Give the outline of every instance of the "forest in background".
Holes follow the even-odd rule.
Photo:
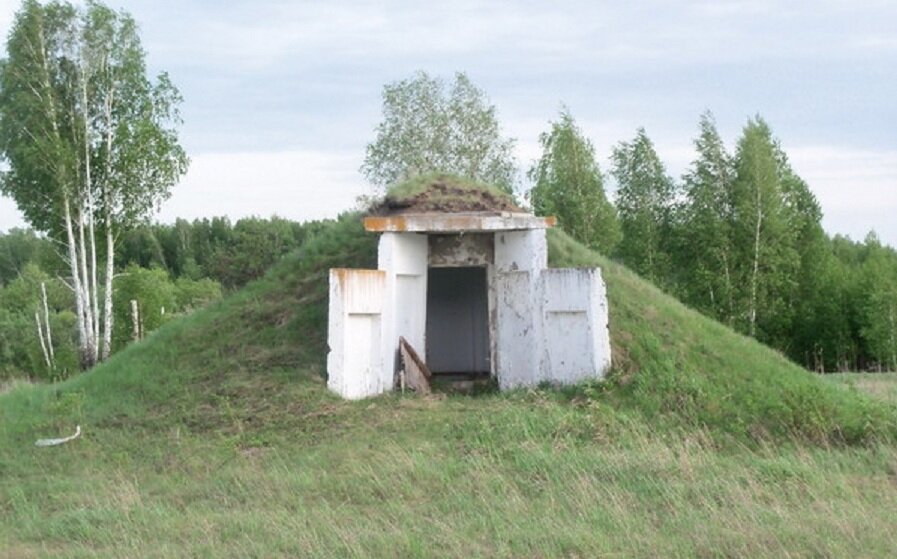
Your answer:
[[[534,184],[530,197],[537,213],[558,215],[560,225],[580,241],[615,258],[697,310],[784,353],[799,364],[816,371],[897,370],[897,251],[882,244],[873,231],[861,243],[840,235],[830,236],[822,228],[822,210],[810,186],[792,169],[785,150],[761,116],[749,119],[735,143],[734,153],[729,153],[710,113],[702,114],[694,144],[696,156],[688,170],[678,181],[669,176],[645,129],[638,129],[633,140],[618,143],[612,151],[610,175],[616,185],[613,203],[605,194],[602,174],[591,145],[566,109],[542,138],[543,156],[528,173]]]
[[[167,321],[221,298],[224,293],[234,290],[259,277],[282,256],[296,249],[321,226],[319,222],[297,223],[278,218],[265,219],[249,218],[231,222],[227,217],[189,221],[179,219],[172,225],[143,225],[123,233],[116,247],[116,262],[120,263],[115,277],[113,352],[151,332]],[[28,229],[14,229],[0,235],[0,379],[27,378],[34,380],[51,380],[64,378],[80,370],[73,295],[64,280],[68,269],[55,242]],[[46,339],[49,333],[51,345],[42,349],[41,334]],[[42,286],[45,286],[47,306],[45,311]],[[48,364],[46,357],[52,350],[54,360]],[[137,305],[135,314],[131,301]]]

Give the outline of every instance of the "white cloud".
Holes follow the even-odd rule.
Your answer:
[[[25,223],[23,217],[17,208],[13,200],[7,197],[0,195],[0,232],[4,232],[10,229],[18,227],[24,227]]]
[[[857,240],[862,240],[870,230],[875,230],[883,240],[892,246],[897,247],[897,166],[897,151],[858,150],[834,146],[805,146],[788,149],[789,157],[796,172],[807,182],[816,195],[825,214],[823,222],[828,232],[846,234]]]
[[[352,208],[358,196],[367,192],[367,187],[357,172],[360,162],[359,158],[349,155],[309,151],[284,151],[267,153],[210,153],[193,156],[190,170],[183,182],[174,189],[172,198],[165,202],[159,216],[159,221],[170,222],[179,217],[189,219],[226,215],[233,219],[250,216],[268,217],[275,215],[299,221],[332,217],[345,210]]]

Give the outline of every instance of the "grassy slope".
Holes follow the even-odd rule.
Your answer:
[[[761,439],[790,437],[824,443],[861,443],[880,436],[893,440],[897,434],[894,409],[853,393],[840,391],[787,360],[784,356],[691,310],[626,269],[586,249],[558,230],[549,236],[551,265],[560,266],[598,265],[603,269],[610,301],[612,338],[616,371],[610,397],[624,407],[637,409],[653,420],[659,417],[671,418],[695,426],[704,426],[737,438]]]
[[[328,394],[322,380],[325,350],[326,270],[332,266],[373,266],[375,241],[351,218],[334,227],[259,282],[214,307],[168,326],[89,373],[57,386],[19,387],[0,398],[0,517],[0,557],[61,556],[147,557],[216,556],[536,556],[620,554],[627,556],[710,555],[892,555],[897,548],[890,522],[897,503],[897,450],[893,447],[894,410],[804,373],[774,353],[691,312],[621,268],[581,249],[562,235],[551,235],[553,264],[602,263],[609,288],[618,372],[610,383],[562,391],[545,390],[437,399],[386,397],[364,402],[346,403]],[[62,448],[34,449],[33,439],[68,432],[76,422],[84,425],[85,438]],[[841,442],[864,443],[853,447],[827,447]]]

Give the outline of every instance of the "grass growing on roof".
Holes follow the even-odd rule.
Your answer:
[[[454,175],[442,173],[431,173],[417,176],[392,186],[387,191],[385,199],[379,208],[374,208],[374,212],[399,209],[412,208],[416,211],[521,211],[511,194],[496,187]]]
[[[408,199],[424,192],[434,183],[441,183],[456,189],[469,191],[476,193],[484,191],[497,196],[505,197],[513,201],[511,195],[498,187],[452,174],[435,172],[416,176],[391,186],[387,190],[387,195],[398,200]]]

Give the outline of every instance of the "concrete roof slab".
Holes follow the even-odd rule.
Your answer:
[[[490,232],[541,229],[552,228],[556,223],[556,217],[536,217],[529,213],[515,212],[474,212],[470,213],[439,213],[405,214],[393,216],[373,216],[364,218],[364,228],[370,232],[410,232],[435,233]]]

